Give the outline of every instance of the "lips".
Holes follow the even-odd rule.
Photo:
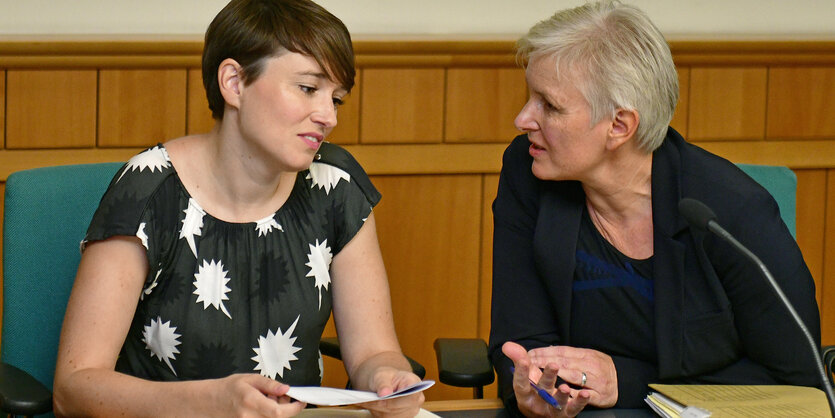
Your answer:
[[[529,148],[529,154],[533,157],[535,158],[545,153],[546,153],[546,149],[542,146],[539,145],[535,142],[529,138],[530,145]]]
[[[324,138],[322,135],[315,133],[307,133],[299,135],[308,147],[315,150],[318,149],[321,143]]]

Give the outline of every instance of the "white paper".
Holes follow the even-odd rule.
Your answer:
[[[297,400],[311,404],[323,406],[335,406],[348,405],[385,399],[391,399],[416,393],[423,391],[434,385],[435,380],[424,380],[383,397],[379,396],[374,392],[311,386],[291,386],[286,395]]]
[[[342,409],[326,407],[320,408],[307,408],[301,411],[298,417],[311,418],[319,418],[323,417],[330,418],[358,418],[371,417],[373,416],[370,411],[362,409]],[[416,418],[439,418],[439,416],[433,413],[421,408],[415,417]]]

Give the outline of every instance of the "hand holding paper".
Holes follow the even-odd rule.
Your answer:
[[[286,395],[294,399],[311,404],[323,406],[338,406],[369,402],[386,399],[391,399],[409,395],[423,391],[434,385],[435,380],[425,380],[406,387],[383,397],[379,396],[374,392],[311,386],[291,386]]]

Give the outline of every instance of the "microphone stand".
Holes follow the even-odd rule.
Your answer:
[[[768,281],[772,288],[801,330],[811,348],[815,358],[818,371],[830,408],[830,412],[835,418],[835,395],[831,386],[821,359],[819,348],[811,334],[794,308],[764,263],[752,252],[742,244],[716,222],[712,220],[708,220],[706,228],[728,242],[754,262]]]

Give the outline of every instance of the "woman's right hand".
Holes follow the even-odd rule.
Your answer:
[[[298,414],[306,407],[306,403],[292,400],[286,394],[290,387],[267,377],[256,374],[235,374],[230,376],[216,380],[217,385],[213,385],[211,405],[203,405],[214,410],[208,412],[212,415],[227,417],[290,417]]]
[[[574,398],[570,398],[571,388],[566,384],[555,387],[558,370],[555,364],[550,364],[541,371],[536,367],[532,367],[528,352],[519,344],[512,342],[506,342],[502,347],[502,351],[514,364],[513,387],[518,407],[521,413],[528,417],[573,417],[579,414],[589,402],[590,394],[588,390],[579,390]],[[534,389],[530,383],[535,382],[538,387],[547,391],[561,406],[555,407],[546,402]]]

